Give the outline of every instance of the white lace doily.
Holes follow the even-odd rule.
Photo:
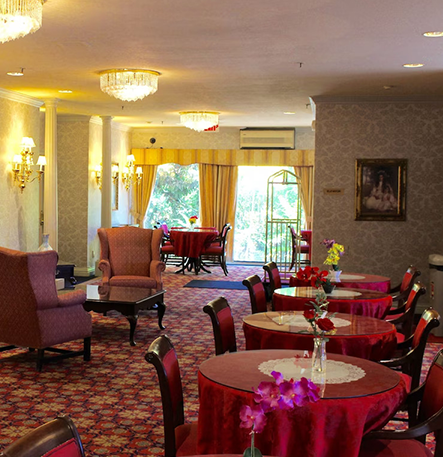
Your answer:
[[[273,360],[262,362],[258,367],[259,371],[270,376],[272,371],[281,372],[285,380],[293,379],[298,381],[302,376],[311,379],[314,377],[311,366],[311,357],[307,358],[289,358]],[[366,373],[362,368],[351,364],[332,360],[327,360],[326,367],[325,380],[326,384],[341,384],[356,381],[364,377]]]
[[[363,294],[354,291],[338,289],[336,288],[330,293],[326,295],[332,298],[344,298],[357,297]]]
[[[311,326],[302,315],[288,314],[281,314],[283,315],[273,317],[270,319],[278,325],[289,325],[304,328],[308,328],[312,330]],[[346,319],[343,319],[335,317],[331,319],[334,324],[336,328],[350,326],[350,321]]]
[[[358,275],[346,274],[341,274],[340,276],[340,280],[344,281],[345,280],[358,280],[365,279],[365,276]]]

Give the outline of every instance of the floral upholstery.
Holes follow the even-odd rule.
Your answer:
[[[161,291],[163,287],[161,274],[165,269],[165,265],[160,259],[160,250],[163,234],[163,229],[145,229],[134,227],[121,227],[106,229],[98,229],[101,249],[101,255],[98,267],[103,273],[102,283],[114,286],[139,287],[150,288]]]
[[[74,291],[58,297],[55,282],[55,276],[58,257],[56,251],[48,251],[27,253],[4,248],[0,248],[0,311],[2,318],[0,322],[0,341],[11,345],[41,349],[74,340],[87,338],[91,337],[92,330],[91,316],[82,308],[87,296],[84,291]]]

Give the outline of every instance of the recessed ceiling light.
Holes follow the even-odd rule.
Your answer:
[[[23,70],[22,71],[16,72],[8,72],[7,75],[9,76],[13,76],[17,77],[22,76],[24,75]]]
[[[289,115],[294,115],[297,113],[295,112],[287,111],[282,114]]]
[[[423,36],[428,37],[443,37],[443,31],[433,31],[431,32],[427,32],[423,33]]]
[[[66,94],[72,93],[72,90],[60,90],[57,92],[62,93],[68,93]]]
[[[410,63],[408,64],[403,64],[403,67],[408,68],[417,68],[422,67],[425,65],[421,63]]]

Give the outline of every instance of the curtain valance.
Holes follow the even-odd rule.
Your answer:
[[[196,163],[201,164],[226,165],[233,166],[314,166],[314,150],[286,150],[256,149],[252,150],[244,149],[137,149],[135,148],[131,150],[135,157],[136,165],[159,165],[169,163],[174,163],[182,165],[188,165]]]

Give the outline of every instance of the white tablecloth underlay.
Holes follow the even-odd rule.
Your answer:
[[[275,316],[270,319],[278,325],[288,325],[303,328],[307,328],[312,330],[311,326],[306,320],[303,315],[287,314],[282,314],[279,316]],[[338,318],[334,317],[331,319],[334,324],[336,328],[345,327],[350,325],[350,321],[346,319]]]
[[[334,289],[332,292],[327,294],[328,297],[333,298],[344,298],[357,297],[361,295],[363,295],[359,292],[355,292],[357,291],[338,289]]]

